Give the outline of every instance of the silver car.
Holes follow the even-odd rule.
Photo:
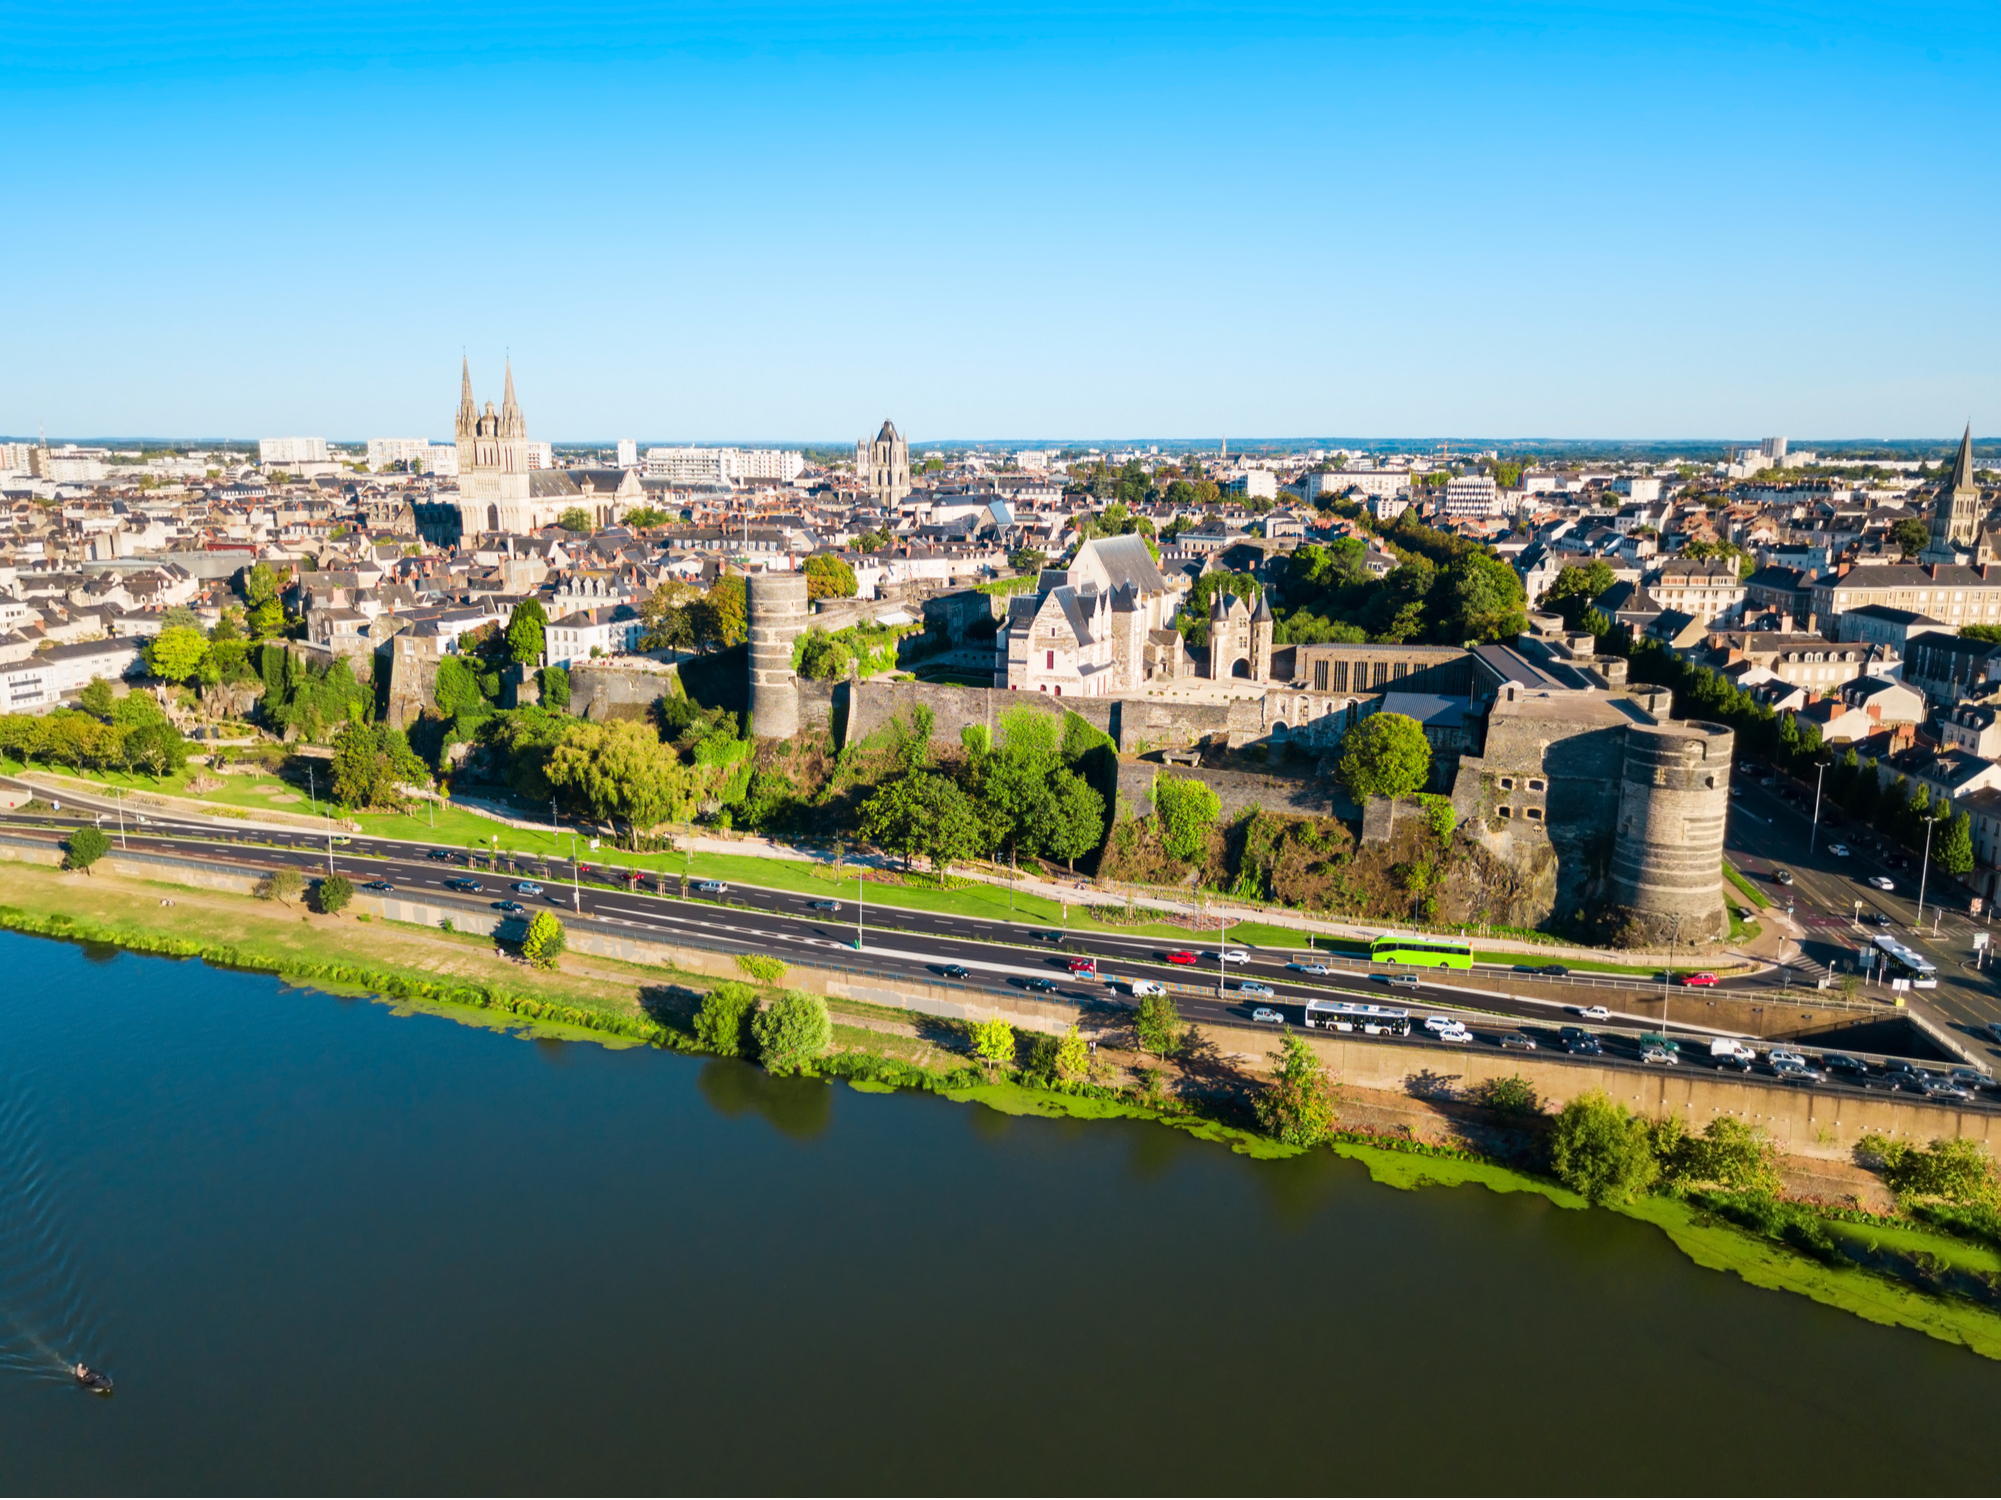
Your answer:
[[[1252,1013],[1251,1019],[1255,1022],[1264,1023],[1283,1024],[1284,1020],[1283,1014],[1278,1010],[1268,1007],[1258,1007]]]

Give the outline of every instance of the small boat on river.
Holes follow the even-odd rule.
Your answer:
[[[93,1394],[109,1397],[113,1392],[113,1383],[108,1375],[79,1362],[73,1368],[71,1373],[79,1386]]]

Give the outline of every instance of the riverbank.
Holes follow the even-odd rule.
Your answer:
[[[325,917],[251,898],[104,874],[89,876],[0,863],[0,926],[18,932],[274,974],[289,982],[373,994],[393,1005],[531,1036],[699,1052],[691,1017],[715,978],[571,954],[556,973],[534,970],[498,954],[489,939],[351,916]],[[1833,1262],[1740,1226],[1690,1200],[1657,1196],[1614,1210],[1657,1228],[1696,1265],[1734,1273],[1753,1286],[1789,1291],[1875,1322],[1910,1328],[2001,1361],[2001,1253],[1905,1220],[1886,1222],[1807,1207],[1843,1252]],[[911,1087],[1015,1116],[1148,1121],[1262,1160],[1300,1154],[1246,1127],[1242,1099],[1255,1080],[1241,1069],[1207,1059],[1198,1075],[1182,1070],[1165,1086],[1139,1071],[1146,1060],[1100,1045],[1103,1084],[1050,1088],[1020,1068],[992,1082],[974,1069],[964,1024],[838,999],[831,1004],[836,1051],[808,1071],[865,1093]],[[1461,1125],[1452,1139],[1426,1141],[1352,1131],[1328,1144],[1334,1154],[1356,1161],[1379,1183],[1402,1189],[1464,1186],[1539,1194],[1561,1209],[1584,1208],[1583,1200],[1539,1173],[1481,1153]],[[1352,1090],[1341,1107],[1344,1122],[1383,1119],[1382,1130],[1411,1132],[1409,1100],[1357,1098]]]

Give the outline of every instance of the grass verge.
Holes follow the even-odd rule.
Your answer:
[[[1745,876],[1726,861],[1722,867],[1724,876],[1729,883],[1750,901],[1757,910],[1769,909],[1773,902]]]

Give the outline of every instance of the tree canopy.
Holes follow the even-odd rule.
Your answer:
[[[1336,775],[1358,805],[1371,796],[1402,797],[1420,791],[1429,779],[1433,753],[1421,725],[1406,715],[1379,711],[1362,720],[1343,737]]]

